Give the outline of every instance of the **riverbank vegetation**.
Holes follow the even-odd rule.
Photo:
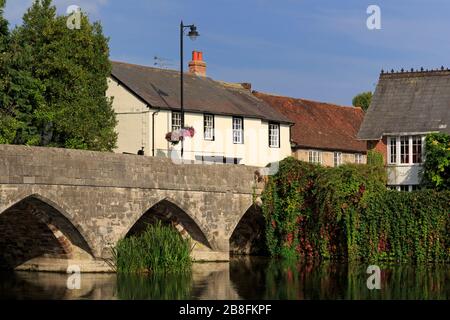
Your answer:
[[[420,190],[409,193],[387,190],[385,186],[386,180],[385,167],[378,165],[344,165],[334,168],[327,168],[306,163],[290,158],[281,161],[278,173],[270,177],[263,193],[263,212],[265,217],[267,245],[272,256],[291,258],[307,257],[324,259],[378,261],[400,261],[427,262],[450,261],[450,191]]]
[[[145,230],[141,234],[125,238],[119,241],[113,251],[113,255],[114,265],[117,272],[126,274],[139,273],[176,273],[189,271],[192,263],[191,256],[191,244],[189,239],[184,239],[175,228],[157,222],[156,224],[149,224]]]
[[[425,142],[425,160],[422,178],[422,182],[426,187],[442,190],[450,190],[450,135],[443,133],[435,133],[427,135]]]

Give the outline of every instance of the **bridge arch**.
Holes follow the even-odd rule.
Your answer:
[[[31,260],[38,258],[81,259],[92,259],[93,256],[91,248],[88,244],[85,239],[69,219],[67,213],[53,202],[38,194],[32,194],[15,203],[0,213],[0,268],[14,269]]]
[[[262,212],[262,208],[256,204],[252,204],[245,212],[237,223],[230,238],[230,253],[237,255],[264,255],[267,253],[265,233],[265,220]]]
[[[126,230],[122,237],[123,238],[138,234],[143,231],[147,225],[160,221],[164,224],[174,226],[180,233],[183,237],[192,239],[195,244],[194,250],[197,250],[202,248],[208,250],[212,249],[210,240],[195,216],[176,201],[167,197],[154,204],[142,214],[135,219]]]

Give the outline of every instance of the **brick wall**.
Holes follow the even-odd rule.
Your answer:
[[[387,165],[387,137],[383,137],[381,140],[377,140],[369,141],[367,143],[368,150],[372,150],[381,153],[383,156],[385,165]]]

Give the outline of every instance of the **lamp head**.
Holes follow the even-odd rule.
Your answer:
[[[196,39],[199,35],[199,34],[195,25],[191,25],[193,26],[190,26],[190,30],[188,34],[188,37],[193,41],[197,40]]]

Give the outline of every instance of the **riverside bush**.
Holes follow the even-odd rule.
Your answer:
[[[281,161],[278,173],[270,177],[262,196],[263,202],[263,213],[265,217],[267,245],[271,255],[286,258],[308,257],[322,259],[407,261],[424,262],[450,261],[450,191],[421,190],[410,193],[386,190],[386,171],[381,165],[344,165],[334,168],[327,168],[298,161],[291,157]]]

